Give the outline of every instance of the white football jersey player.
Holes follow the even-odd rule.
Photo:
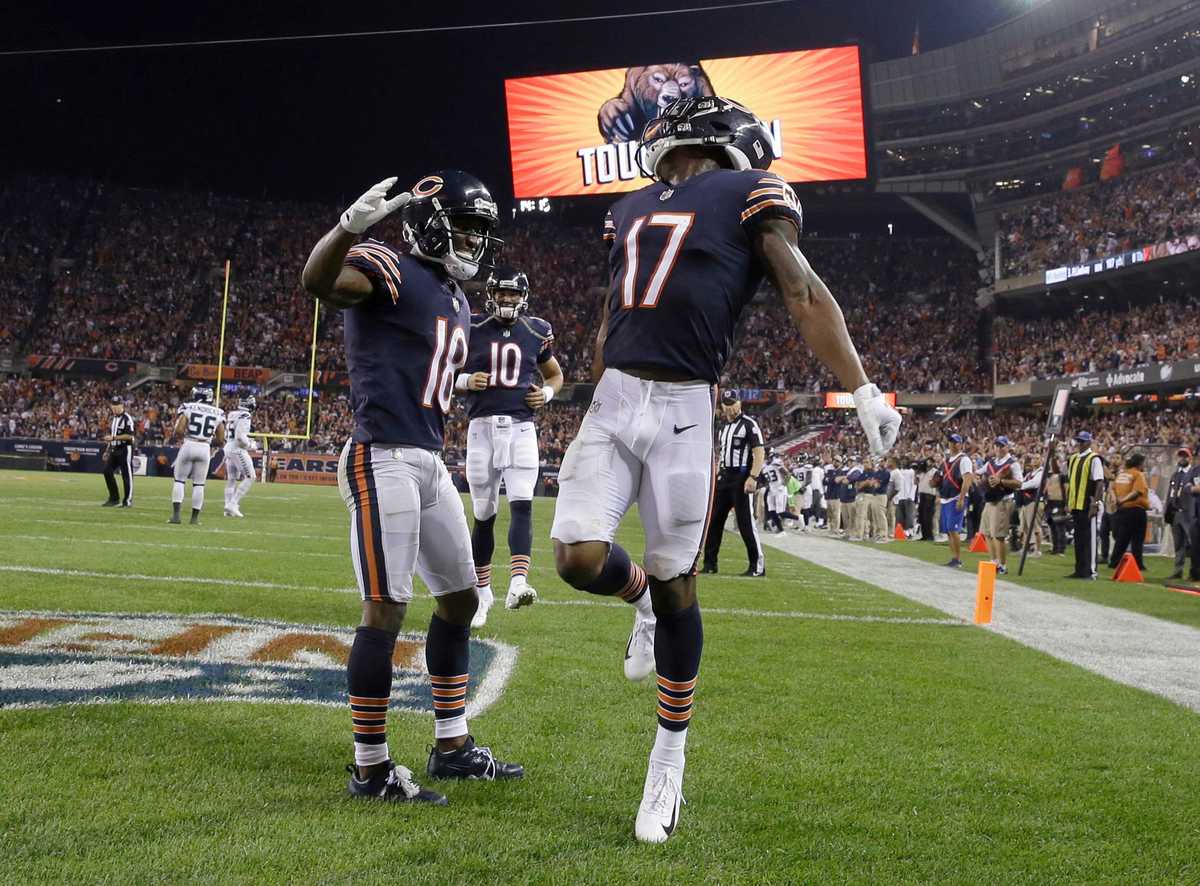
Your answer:
[[[198,523],[204,497],[204,487],[211,459],[211,444],[215,439],[218,445],[224,444],[225,428],[225,416],[223,411],[211,403],[212,393],[210,389],[197,387],[193,392],[193,401],[181,404],[177,413],[175,432],[184,436],[174,464],[174,484],[172,490],[173,515],[170,523],[180,523],[179,512],[183,500],[186,483],[190,480],[192,484],[192,524]]]
[[[224,515],[228,516],[241,517],[240,503],[254,482],[254,467],[251,453],[259,448],[257,444],[250,436],[252,414],[250,410],[256,405],[255,398],[249,397],[241,401],[238,408],[229,412],[226,416],[227,439],[224,449],[226,477]]]

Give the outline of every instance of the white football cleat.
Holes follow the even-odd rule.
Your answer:
[[[477,589],[477,593],[479,601],[477,610],[472,619],[471,626],[474,630],[483,627],[486,623],[489,610],[494,603],[494,596],[490,586],[481,589]]]
[[[230,507],[229,512],[232,516],[239,518],[244,518],[244,514],[240,511],[240,507],[236,504],[235,504]]]
[[[635,837],[642,843],[663,843],[673,834],[677,826],[681,806],[684,802],[681,789],[683,766],[673,767],[652,759],[649,764],[642,800],[635,820]]]
[[[524,581],[511,583],[506,596],[505,605],[506,609],[513,610],[533,604],[537,599],[537,592]]]
[[[635,622],[626,648],[624,660],[624,671],[626,678],[632,681],[641,681],[655,671],[654,641],[656,624],[656,618],[644,618],[640,612],[635,614]]]

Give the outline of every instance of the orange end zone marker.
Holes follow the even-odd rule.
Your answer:
[[[1143,582],[1143,576],[1132,553],[1126,553],[1124,554],[1115,571],[1112,580],[1116,582],[1139,583]]]
[[[907,536],[904,527],[899,523],[897,523],[894,530],[894,540],[904,541],[907,540]]]
[[[991,624],[995,588],[996,568],[995,563],[989,561],[979,563],[977,577],[977,592],[974,619],[975,624]]]
[[[980,531],[976,535],[972,541],[969,548],[969,552],[974,553],[988,553],[989,549],[985,538]]]

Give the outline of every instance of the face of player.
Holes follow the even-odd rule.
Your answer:
[[[452,236],[453,247],[456,253],[461,257],[468,260],[476,260],[481,257],[487,231],[487,225],[482,219],[470,217],[456,219]]]

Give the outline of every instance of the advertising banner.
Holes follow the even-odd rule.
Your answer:
[[[134,373],[138,365],[136,361],[124,360],[109,360],[53,355],[30,354],[26,358],[27,367],[34,373],[43,372],[69,376],[117,378]]]
[[[776,159],[770,169],[792,183],[866,179],[867,170],[860,55],[856,45],[832,48],[718,59],[669,59],[641,66],[512,79],[505,83],[514,192],[517,198],[623,193],[648,184],[637,164],[638,141],[647,122],[676,98],[716,95],[737,101],[751,109],[770,128]]]

